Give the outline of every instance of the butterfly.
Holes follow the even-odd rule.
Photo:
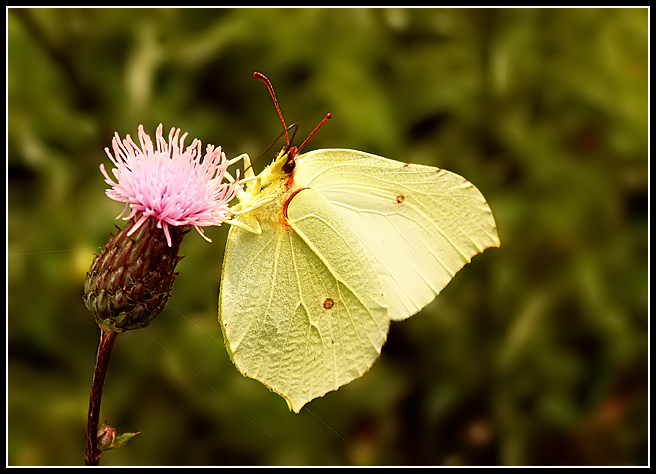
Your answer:
[[[291,411],[298,413],[306,403],[363,375],[380,355],[391,322],[409,318],[433,300],[457,272],[477,254],[500,245],[494,217],[484,197],[471,183],[454,173],[434,167],[399,162],[360,151],[345,149],[322,149],[300,154],[301,147],[292,146],[288,143],[259,175],[255,175],[245,155],[245,187],[238,195],[239,203],[231,208],[233,216],[225,250],[219,298],[219,318],[228,354],[242,375],[254,378],[285,398]],[[284,127],[285,123],[270,82],[261,74],[255,73],[268,87]]]

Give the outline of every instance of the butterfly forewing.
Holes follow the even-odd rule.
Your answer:
[[[431,301],[461,268],[485,248],[499,245],[496,227],[491,211],[481,193],[470,183],[456,174],[433,167],[406,164],[357,151],[330,149],[310,152],[297,158],[298,165],[294,178],[295,186],[315,189],[332,204],[336,212],[357,238],[380,279],[391,319],[400,320],[413,315]]]

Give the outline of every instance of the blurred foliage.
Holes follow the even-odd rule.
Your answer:
[[[101,415],[120,432],[141,431],[141,435],[127,446],[103,456],[103,465],[460,465],[644,465],[648,460],[648,10],[636,9],[11,9],[7,12],[8,66],[8,306],[8,464],[13,465],[80,465],[83,461],[87,404],[99,331],[81,301],[82,283],[94,253],[104,245],[123,206],[106,198],[100,166],[114,131],[135,136],[139,122],[152,134],[160,122],[222,147],[230,158],[247,151],[254,159],[280,133],[280,124],[265,87],[251,76],[256,69],[271,78],[287,121],[300,123],[299,136],[305,136],[329,110],[335,118],[314,137],[308,148],[349,147],[404,161],[439,166],[465,176],[485,194],[495,215],[502,245],[474,259],[424,312],[393,326],[381,357],[364,377],[309,404],[299,415],[289,414],[283,399],[235,371],[224,349],[216,311],[225,228],[209,229],[213,245],[191,232],[183,244],[184,257],[169,305],[150,327],[120,336],[109,370]],[[258,172],[273,156],[273,150],[255,165]]]

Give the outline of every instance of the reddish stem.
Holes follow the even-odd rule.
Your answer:
[[[103,387],[113,347],[118,333],[106,328],[101,328],[101,335],[97,355],[90,396],[88,418],[87,423],[85,465],[90,466],[95,466],[99,465],[100,453],[97,440],[100,409]]]

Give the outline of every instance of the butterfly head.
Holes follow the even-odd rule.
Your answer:
[[[286,144],[278,154],[271,164],[264,169],[259,175],[250,178],[243,190],[237,195],[239,203],[230,209],[233,216],[231,224],[259,234],[261,230],[260,223],[264,221],[271,221],[275,223],[284,223],[286,220],[282,211],[285,203],[293,186],[293,175],[297,165],[296,159],[300,151],[308,142],[313,135],[331,118],[332,114],[328,113],[317,126],[299,146],[292,145],[298,127],[295,123],[288,127],[285,122],[270,81],[262,74],[255,71],[254,76],[266,85],[272,98],[284,129]],[[291,140],[289,134],[290,130],[292,133]]]

